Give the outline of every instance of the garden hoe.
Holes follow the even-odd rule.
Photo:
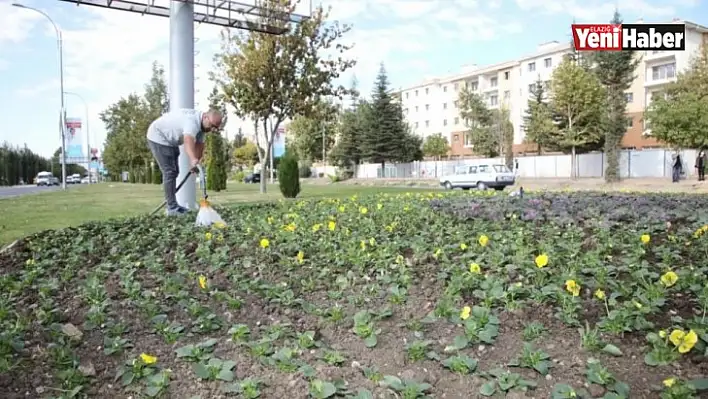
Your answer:
[[[191,170],[183,179],[178,185],[176,188],[176,192],[177,190],[178,192],[192,174]],[[151,216],[155,214],[159,211],[165,206],[167,202],[165,200],[156,208],[150,213],[150,217]]]
[[[200,206],[195,223],[196,226],[208,226],[215,224],[226,225],[220,215],[209,205],[207,192],[205,171],[200,164],[198,168],[200,175],[200,184],[202,189],[203,197],[200,202]]]

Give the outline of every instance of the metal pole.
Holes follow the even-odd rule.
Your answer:
[[[85,109],[86,125],[86,137],[87,159],[87,168],[89,176],[89,183],[90,185],[92,180],[91,175],[91,151],[90,142],[89,119],[89,114],[88,107],[87,103],[83,97],[76,93],[72,92],[65,91],[64,94],[72,95],[75,96],[81,100],[83,104]]]
[[[65,191],[66,187],[66,170],[65,137],[64,97],[63,60],[63,54],[62,35],[61,31],[49,15],[38,9],[17,3],[11,4],[16,7],[34,11],[44,16],[51,23],[55,30],[57,37],[57,44],[59,55],[60,90],[60,126],[59,126],[61,141],[61,155],[62,187]]]
[[[170,5],[170,91],[170,110],[185,109],[194,109],[194,7],[192,2],[171,0]],[[179,205],[189,209],[197,209],[195,176],[190,176],[180,190],[177,191],[177,201]],[[178,182],[190,173],[190,162],[183,145],[180,148]]]
[[[327,175],[327,171],[326,169],[327,165],[326,160],[326,156],[325,135],[325,125],[323,120],[322,129],[322,144],[323,148],[322,150],[322,154],[323,160],[322,158],[323,166],[323,172],[325,176]]]

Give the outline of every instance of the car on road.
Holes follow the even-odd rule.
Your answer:
[[[261,177],[260,173],[258,172],[254,173],[252,173],[248,175],[244,178],[244,183],[260,183]]]
[[[474,187],[480,190],[484,190],[491,188],[500,191],[506,187],[514,185],[515,181],[515,175],[504,164],[478,164],[476,165],[468,165],[457,167],[453,174],[444,176],[439,179],[439,184],[449,190],[456,188],[460,188],[467,190]]]
[[[36,177],[35,180],[35,184],[38,186],[52,186],[59,185],[59,181],[58,178],[54,177],[52,173],[50,172],[39,172]]]

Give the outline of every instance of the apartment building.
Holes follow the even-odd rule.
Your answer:
[[[533,86],[539,78],[548,85],[554,69],[571,50],[570,43],[549,42],[539,45],[535,52],[511,61],[483,67],[472,66],[464,68],[459,74],[430,79],[400,91],[405,116],[414,133],[424,138],[439,133],[448,138],[451,146],[450,155],[454,157],[470,156],[474,153],[457,105],[459,90],[465,86],[482,96],[491,110],[503,106],[508,109],[514,129],[514,152],[535,151],[535,146],[524,143],[523,120]],[[649,136],[650,130],[643,119],[643,112],[653,96],[660,92],[663,86],[675,80],[677,71],[684,70],[703,42],[708,44],[708,28],[688,21],[674,20],[673,23],[686,23],[686,50],[679,52],[649,52],[636,55],[642,58],[637,68],[635,80],[627,94],[628,104],[627,113],[632,118],[622,144],[628,148],[643,148],[659,146],[658,142]]]

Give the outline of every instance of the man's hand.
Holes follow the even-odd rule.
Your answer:
[[[194,159],[190,159],[190,168],[191,172],[195,173],[198,172],[198,165],[200,164],[200,160],[199,159],[193,158]]]

